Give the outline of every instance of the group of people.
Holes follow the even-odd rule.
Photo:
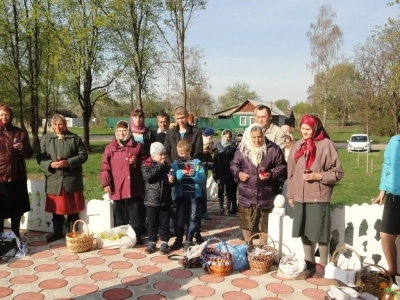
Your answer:
[[[327,265],[330,230],[330,200],[334,185],[344,176],[337,151],[318,117],[310,115],[304,116],[300,122],[301,139],[295,142],[290,132],[290,127],[278,127],[272,123],[272,113],[269,107],[261,105],[254,109],[255,123],[249,126],[242,135],[236,135],[236,143],[232,142],[233,135],[231,129],[222,131],[220,142],[215,145],[212,140],[213,131],[210,127],[202,131],[189,123],[190,116],[184,107],[175,108],[176,127],[169,128],[170,120],[168,114],[160,114],[157,118],[159,127],[155,132],[145,127],[145,114],[140,108],[131,112],[130,123],[121,120],[116,126],[114,139],[106,146],[101,164],[100,178],[104,190],[113,201],[116,226],[129,223],[136,232],[138,244],[143,244],[142,231],[147,230],[149,242],[145,253],[154,253],[158,236],[161,240],[160,254],[168,254],[169,249],[189,248],[194,238],[199,243],[205,240],[200,235],[201,218],[211,219],[207,212],[207,193],[205,187],[209,169],[218,185],[218,195],[221,215],[225,213],[223,199],[226,192],[228,214],[239,215],[238,224],[247,243],[255,232],[268,232],[268,217],[273,207],[274,197],[283,190],[293,211],[293,237],[301,237],[306,261],[315,262],[315,248],[318,243],[321,265]],[[53,214],[53,234],[47,238],[48,243],[62,238],[64,224],[70,227],[84,208],[82,165],[87,161],[88,155],[80,137],[68,130],[66,119],[57,113],[51,120],[52,132],[47,133],[40,141],[40,152],[36,158],[46,177],[46,200],[45,211]],[[6,105],[0,105],[0,200],[2,204],[0,219],[11,218],[11,229],[18,236],[21,215],[30,210],[25,162],[33,153],[27,133],[12,124],[13,116],[12,110]],[[381,204],[386,195],[381,237],[383,249],[389,265],[389,275],[397,274],[397,262],[395,240],[400,230],[395,219],[400,208],[397,199],[400,195],[398,173],[400,161],[397,157],[400,138],[396,135],[390,141],[386,150],[379,195],[375,202]],[[168,243],[172,233],[177,237],[170,248]],[[262,236],[259,243],[266,243],[266,237]],[[4,231],[4,224],[0,221],[0,232]]]

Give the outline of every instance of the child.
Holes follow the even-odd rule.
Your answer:
[[[195,159],[191,160],[191,146],[189,140],[183,139],[177,143],[177,152],[179,159],[173,162],[172,166],[176,175],[177,185],[175,188],[177,198],[172,200],[176,203],[176,212],[175,229],[176,239],[174,243],[171,247],[171,250],[176,250],[182,247],[184,228],[186,223],[188,223],[186,234],[186,241],[183,249],[186,251],[192,244],[192,240],[196,231],[199,236],[200,224],[200,203],[202,195],[201,188],[201,183],[206,180],[203,166],[199,159]]]
[[[151,254],[156,250],[157,234],[158,229],[160,229],[160,238],[162,242],[159,252],[164,255],[168,255],[169,225],[169,213],[171,202],[171,187],[174,183],[174,175],[170,173],[171,167],[169,164],[164,161],[166,150],[162,143],[155,142],[150,145],[150,157],[142,164],[141,168],[145,185],[145,194],[144,205],[145,203],[148,222],[148,235],[149,243],[144,253]]]

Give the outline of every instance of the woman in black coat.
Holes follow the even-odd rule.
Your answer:
[[[232,131],[225,129],[221,135],[222,137],[220,142],[216,144],[214,152],[213,175],[213,179],[218,185],[218,198],[220,206],[220,214],[224,214],[223,202],[224,198],[224,191],[226,191],[227,199],[227,207],[229,214],[237,214],[237,199],[236,197],[237,185],[234,180],[233,176],[230,170],[230,163],[234,157],[236,150],[236,145],[232,143]]]

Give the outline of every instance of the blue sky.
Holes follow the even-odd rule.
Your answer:
[[[284,1],[270,0],[208,0],[207,10],[197,12],[187,34],[187,45],[192,46],[196,45],[204,51],[204,59],[207,76],[211,87],[210,93],[216,99],[225,92],[225,88],[232,85],[236,82],[246,81],[253,90],[257,92],[263,101],[275,101],[279,99],[288,99],[293,105],[297,102],[306,101],[307,95],[306,91],[313,81],[313,76],[306,66],[310,61],[310,49],[306,34],[311,22],[316,22],[319,6],[329,3],[337,15],[335,22],[342,29],[344,37],[343,53],[350,58],[353,54],[354,46],[364,42],[376,26],[385,24],[389,17],[396,17],[400,12],[398,6],[389,7],[386,0],[337,0],[328,2],[317,0],[288,0]]]

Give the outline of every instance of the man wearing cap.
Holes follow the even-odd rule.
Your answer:
[[[213,163],[213,159],[212,154],[214,150],[214,144],[212,140],[214,133],[214,129],[208,127],[203,130],[202,136],[203,140],[203,155],[204,159],[203,163],[205,174],[208,179],[208,169],[212,169]],[[201,212],[201,218],[208,220],[212,220],[211,219],[207,212],[207,180],[202,183],[202,189]]]

